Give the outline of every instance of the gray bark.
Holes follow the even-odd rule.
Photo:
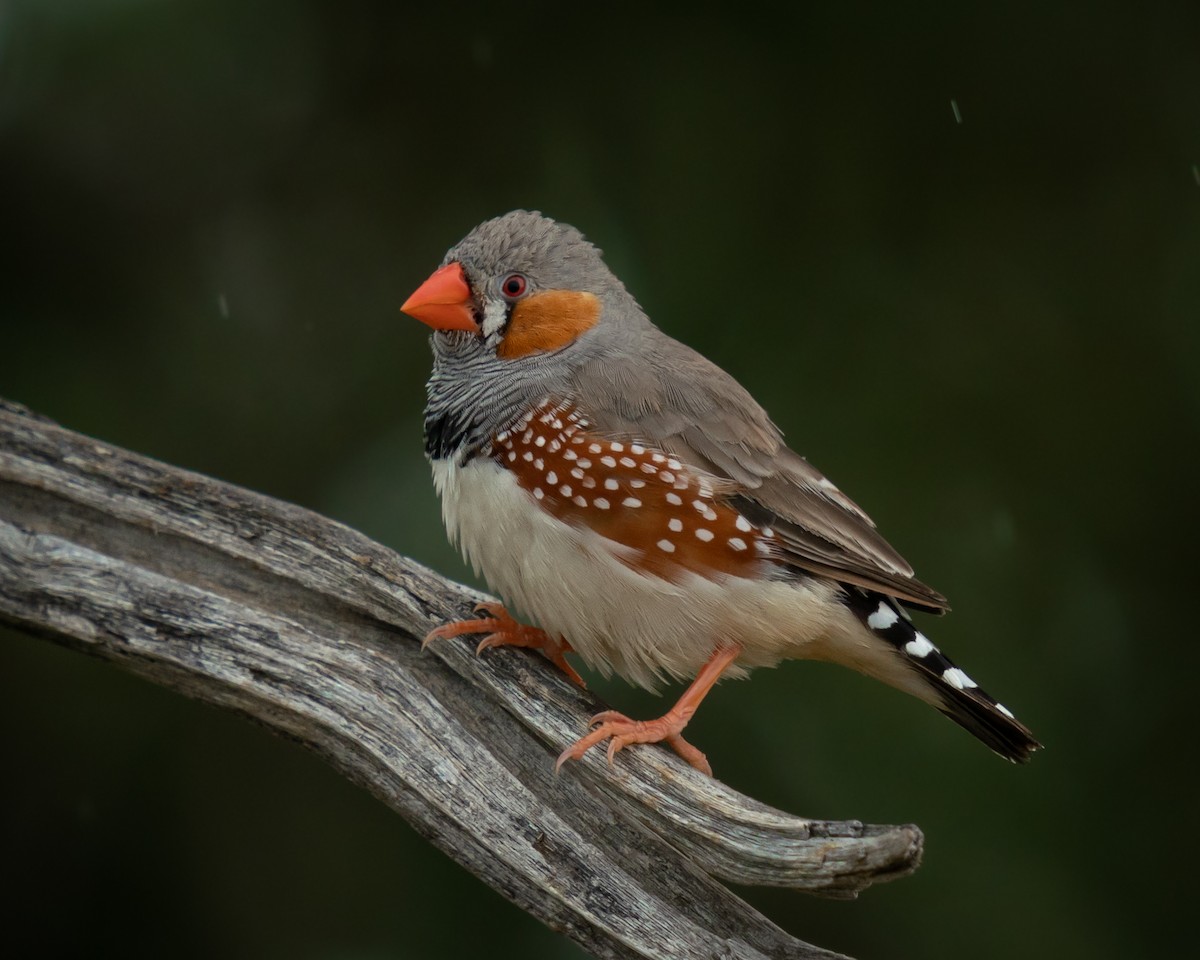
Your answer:
[[[194,698],[226,707],[308,746],[399,813],[430,841],[520,906],[599,957],[835,957],[786,934],[715,880],[777,885],[826,896],[852,897],[869,884],[911,873],[920,859],[922,836],[917,827],[806,820],[772,809],[699,774],[659,747],[627,750],[609,767],[598,749],[555,776],[552,759],[602,706],[535,654],[511,649],[476,658],[471,637],[439,642],[422,653],[416,640],[437,624],[463,616],[482,596],[307,510],[154,461],[59,427],[12,403],[0,402],[0,620],[106,659]]]

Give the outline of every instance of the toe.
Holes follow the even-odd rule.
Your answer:
[[[590,718],[588,722],[588,727],[596,727],[600,725],[614,723],[622,723],[631,724],[636,723],[626,716],[614,710],[607,710],[599,713]]]
[[[424,650],[431,642],[441,639],[446,639],[454,634],[448,631],[449,625],[443,625],[428,632],[421,641],[421,649]]]
[[[486,613],[489,618],[503,622],[514,623],[513,619],[506,609],[501,603],[490,602],[481,602],[475,605],[474,612],[479,613]]]
[[[495,621],[491,619],[478,619],[472,620],[457,621],[442,625],[430,631],[424,638],[421,645],[422,649],[433,640],[442,639],[450,639],[465,634],[488,632],[493,632],[496,627]]]
[[[689,743],[682,736],[677,735],[666,738],[665,743],[687,763],[709,777],[713,776],[712,769],[704,753]]]
[[[501,633],[492,633],[485,637],[478,643],[475,651],[476,655],[480,655],[486,650],[499,645],[503,645],[506,641],[506,635]]]

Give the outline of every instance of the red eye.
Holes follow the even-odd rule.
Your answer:
[[[525,293],[527,286],[527,280],[522,274],[511,274],[501,283],[501,289],[505,297],[511,299],[517,299]]]

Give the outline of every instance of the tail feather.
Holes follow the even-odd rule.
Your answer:
[[[1012,712],[989,695],[916,629],[903,609],[894,599],[874,592],[852,587],[847,589],[847,602],[868,629],[891,645],[925,683],[930,701],[943,713],[972,734],[999,755],[1015,762],[1025,762],[1041,745],[1026,726],[1016,719]]]

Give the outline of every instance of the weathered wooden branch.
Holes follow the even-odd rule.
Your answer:
[[[552,758],[601,706],[538,657],[519,650],[476,658],[470,637],[439,643],[423,654],[415,641],[435,625],[465,612],[480,597],[346,528],[303,509],[169,466],[74,433],[0,400],[0,620],[107,659],[197,699],[226,706],[311,747],[410,821],[419,832],[506,897],[600,957],[834,957],[791,937],[711,878],[784,887],[844,898],[875,882],[908,874],[918,865],[922,839],[919,829],[807,820],[776,811],[692,770],[667,751],[655,748],[625,751],[610,768],[599,750],[555,777]]]

